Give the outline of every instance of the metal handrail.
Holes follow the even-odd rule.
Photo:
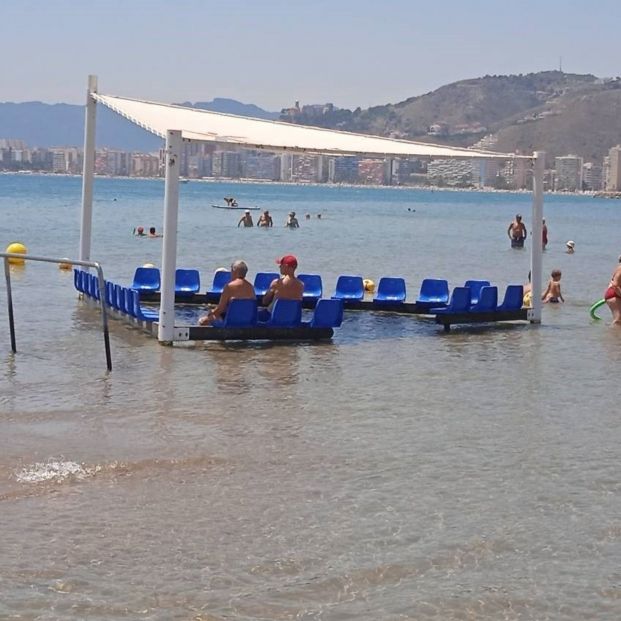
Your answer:
[[[11,282],[10,274],[9,259],[18,259],[26,261],[34,261],[61,264],[69,264],[75,266],[92,267],[97,270],[103,333],[107,365],[108,372],[112,370],[110,346],[108,325],[105,300],[105,282],[102,266],[97,262],[76,260],[64,258],[60,259],[56,258],[35,256],[16,253],[0,253],[0,257],[4,257],[4,267],[7,290],[7,299],[11,344],[12,352],[16,353],[16,345],[13,310]]]

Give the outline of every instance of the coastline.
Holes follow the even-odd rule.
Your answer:
[[[216,178],[184,178],[180,179],[180,183],[217,183],[265,186],[317,187],[359,189],[376,189],[389,190],[439,192],[461,192],[491,194],[515,194],[520,195],[533,193],[531,189],[500,189],[488,187],[478,188],[466,188],[444,187],[417,185],[393,185],[304,182],[290,182],[269,180],[247,179],[234,179],[222,177]],[[621,193],[612,193],[597,191],[588,191],[578,192],[545,190],[544,195],[553,195],[604,198],[621,198]],[[0,175],[12,176],[81,178],[82,174],[40,172],[28,171],[0,171]],[[118,176],[94,174],[96,179],[111,179],[149,181],[165,181],[164,177]],[[615,196],[606,196],[609,194],[615,194]]]

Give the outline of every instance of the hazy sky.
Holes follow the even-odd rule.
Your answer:
[[[608,76],[621,75],[620,35],[621,0],[515,0],[511,2],[491,0],[166,0],[0,0],[0,29],[3,59],[0,65],[0,101],[31,101],[83,103],[88,73],[98,75],[100,92],[168,102],[207,101],[215,97],[227,97],[275,111],[294,103],[330,103],[349,108],[395,103],[454,81],[490,74],[526,73],[558,68],[561,56],[563,71]]]

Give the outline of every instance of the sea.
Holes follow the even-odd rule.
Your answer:
[[[99,312],[78,298],[71,273],[41,262],[11,267],[17,353],[11,353],[4,280],[0,285],[0,618],[33,620],[284,621],[620,620],[621,616],[621,415],[619,407],[621,329],[611,327],[608,308],[600,308],[601,322],[591,319],[588,308],[602,296],[621,251],[621,202],[584,196],[546,194],[544,207],[550,242],[544,254],[544,275],[561,268],[564,304],[544,305],[542,325],[521,323],[454,327],[449,333],[423,317],[348,311],[341,327],[328,343],[199,343],[168,346],[115,318],[110,319],[112,371],[107,372]],[[241,257],[251,271],[274,271],[276,256],[297,254],[301,272],[320,274],[329,297],[339,274],[356,274],[377,282],[381,276],[403,276],[413,301],[424,277],[446,278],[452,288],[468,279],[487,279],[501,288],[527,281],[531,239],[524,250],[510,249],[506,229],[518,211],[531,231],[531,197],[526,194],[190,181],[180,186],[178,267],[199,268],[204,289],[215,271]],[[129,285],[137,265],[161,263],[162,239],[136,238],[135,226],[163,228],[164,183],[159,180],[95,178],[92,259],[101,262],[106,278]],[[73,177],[0,174],[0,246],[21,241],[32,255],[78,258],[81,180]],[[240,205],[271,210],[273,229],[237,228],[240,212],[212,208],[233,195]],[[283,227],[288,211],[296,211],[300,229]],[[575,241],[575,254],[564,253],[568,239]]]

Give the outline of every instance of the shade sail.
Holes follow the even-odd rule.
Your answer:
[[[92,93],[93,98],[124,117],[152,133],[165,139],[167,130],[180,130],[184,139],[239,146],[247,148],[289,152],[340,155],[368,155],[372,156],[501,159],[520,158],[515,155],[451,147],[298,125],[282,122],[250,118],[160,103]]]

